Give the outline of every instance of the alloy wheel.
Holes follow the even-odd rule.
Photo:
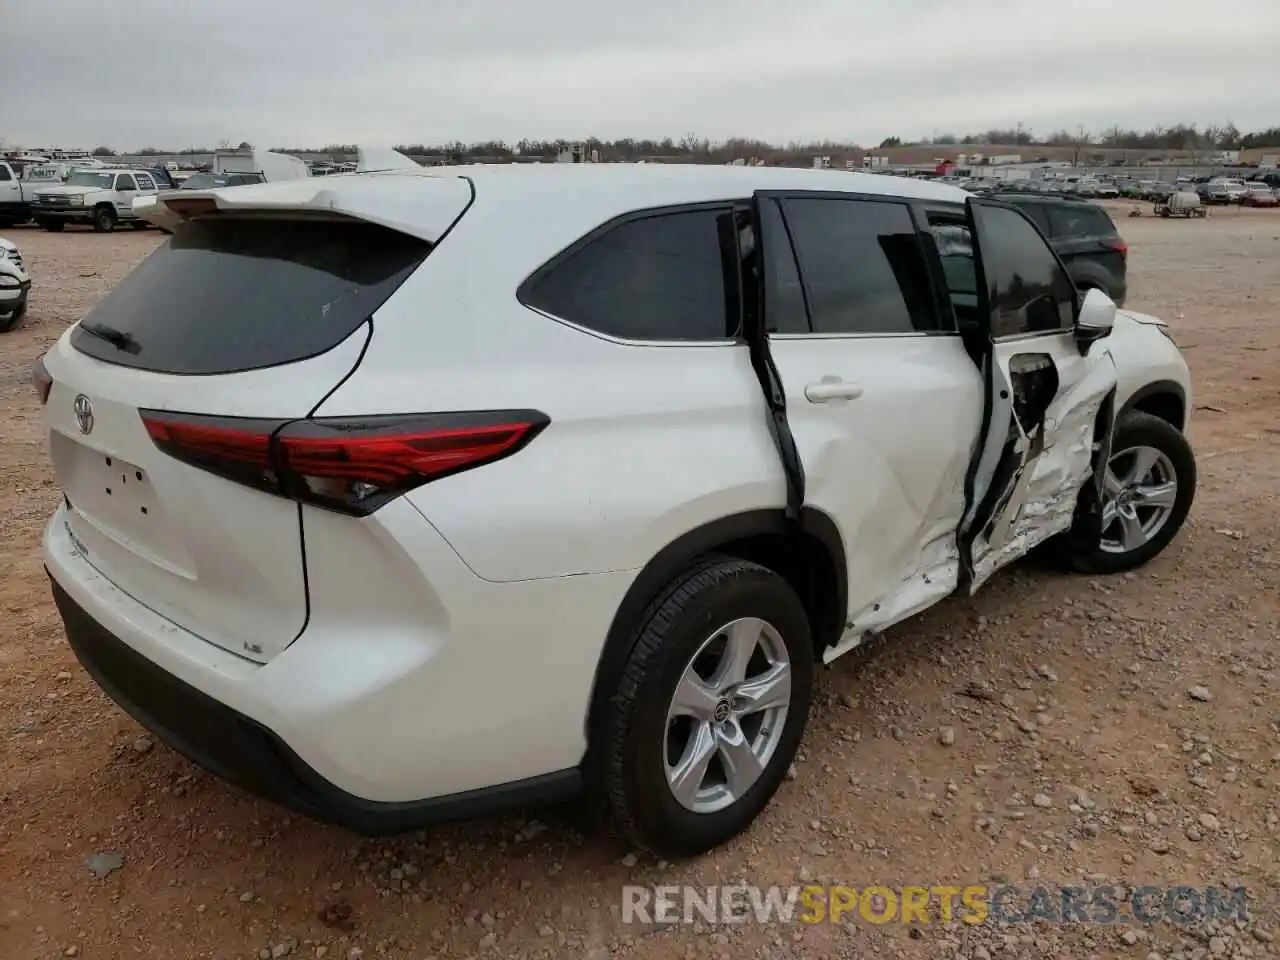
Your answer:
[[[665,754],[667,782],[674,798],[686,809],[699,814],[716,813],[741,799],[759,779],[778,750],[792,698],[792,665],[783,638],[773,626],[759,618],[740,618],[711,633],[685,666],[667,710]]]
[[[1102,519],[1103,531],[1101,550],[1115,554],[1128,553],[1141,548],[1157,535],[1172,514],[1178,493],[1178,477],[1171,461],[1160,449],[1149,446],[1136,446],[1114,453],[1109,462],[1104,479],[1106,498]]]

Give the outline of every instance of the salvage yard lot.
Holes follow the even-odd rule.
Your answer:
[[[212,779],[143,734],[87,679],[64,642],[38,555],[39,532],[59,497],[47,460],[40,411],[27,377],[34,359],[162,239],[157,233],[6,232],[22,249],[35,283],[25,324],[0,339],[0,873],[0,960],[53,957],[389,957],[569,957],[1112,956],[1280,956],[1280,617],[1280,211],[1217,210],[1204,222],[1127,219],[1118,204],[1112,214],[1130,246],[1129,307],[1167,318],[1190,364],[1197,391],[1190,434],[1200,462],[1200,489],[1188,526],[1165,555],[1135,574],[1109,580],[1061,576],[1024,564],[999,576],[977,598],[949,601],[893,631],[870,657],[840,660],[824,675],[796,773],[747,837],[696,863],[659,865],[608,842],[586,841],[553,811],[373,842],[281,812]],[[989,884],[1244,885],[1251,895],[1246,926],[1150,928],[877,926],[858,918],[841,925],[653,929],[619,923],[623,884]],[[96,880],[85,861],[100,853],[119,857],[119,869]]]

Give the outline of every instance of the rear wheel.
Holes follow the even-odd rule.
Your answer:
[[[616,825],[632,843],[664,857],[683,857],[701,854],[744,831],[774,795],[795,755],[809,712],[814,657],[808,615],[793,589],[776,573],[753,563],[727,558],[708,561],[673,581],[649,609],[619,686],[610,700],[602,731],[604,799]]]
[[[117,216],[114,209],[109,206],[104,205],[95,209],[93,220],[93,227],[96,232],[111,232],[115,227],[117,220]]]
[[[1167,421],[1146,413],[1131,410],[1121,416],[1114,431],[1111,456],[1104,481],[1105,495],[1101,542],[1088,546],[1064,546],[1064,560],[1077,571],[1095,574],[1119,573],[1141,566],[1160,554],[1178,533],[1189,512],[1195,493],[1197,475],[1194,455],[1184,435]],[[1076,544],[1075,538],[1065,537],[1063,544]]]

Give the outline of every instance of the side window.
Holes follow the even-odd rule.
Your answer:
[[[1102,210],[1083,206],[1062,206],[1053,210],[1052,217],[1055,233],[1065,237],[1074,237],[1108,235],[1115,232],[1113,226]]]
[[[963,329],[973,329],[980,323],[979,294],[971,233],[965,218],[929,213],[928,220],[942,267],[948,295],[951,301],[958,325]]]
[[[973,208],[985,278],[992,300],[991,335],[997,338],[1033,333],[1048,333],[1073,329],[1075,313],[1075,294],[1073,285],[1046,242],[1023,216],[1013,209],[977,204]]]
[[[808,297],[814,333],[839,334],[895,334],[941,330],[921,243],[909,207],[904,203],[838,198],[794,197],[783,200],[783,208],[799,262],[800,270]]]
[[[523,286],[519,296],[527,305],[592,330],[615,337],[638,340],[710,340],[730,338],[737,334],[736,283],[726,284],[726,264],[737,260],[736,248],[722,255],[722,242],[734,243],[731,207],[651,215],[617,224],[538,272]]]
[[[149,175],[140,173],[137,176],[137,180],[139,185],[142,190],[152,190],[156,189],[155,183]]]
[[[123,190],[137,190],[137,185],[132,175],[126,174],[122,174],[117,177],[115,189],[118,191]]]
[[[1055,234],[1049,213],[1045,205],[1038,203],[1021,203],[1017,206],[1032,219],[1043,234],[1048,238],[1053,238]]]
[[[0,182],[6,182],[11,181],[12,177],[8,167],[6,166],[0,166]]]
[[[768,333],[810,333],[810,329],[799,272],[789,236],[777,202],[771,199],[764,199],[760,204],[761,230],[764,236],[765,270],[764,288],[765,292],[765,321]]]

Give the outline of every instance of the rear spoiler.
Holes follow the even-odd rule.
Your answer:
[[[409,157],[393,149],[357,147],[357,167],[356,172],[361,173],[378,171],[401,170],[420,170],[420,165]]]
[[[356,219],[373,223],[435,243],[467,209],[473,198],[472,183],[465,177],[429,172],[415,163],[413,172],[388,171],[386,176],[351,176],[328,178],[304,178],[279,182],[203,190],[165,191],[153,197],[139,197],[134,206],[136,216],[171,233],[184,220],[224,213],[292,214]]]

